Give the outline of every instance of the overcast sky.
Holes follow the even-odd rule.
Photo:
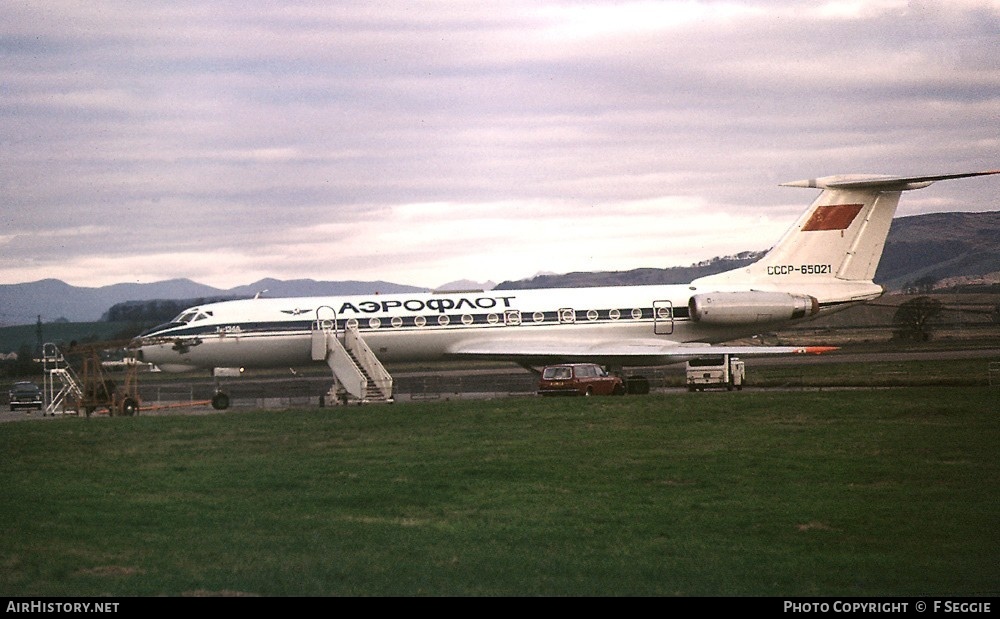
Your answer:
[[[675,266],[773,244],[817,191],[776,187],[782,182],[840,173],[926,174],[1000,169],[1000,0],[675,2],[411,1],[361,2],[131,1],[7,0],[0,13],[0,284],[57,278],[79,286],[185,278],[223,288],[274,278],[377,279],[430,287],[461,278],[497,281],[553,272]],[[996,177],[945,182],[904,196],[898,214],[999,209]]]

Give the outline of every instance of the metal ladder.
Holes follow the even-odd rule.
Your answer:
[[[79,380],[54,343],[45,343],[42,350],[43,372],[43,395],[44,401],[43,416],[70,413],[79,414],[75,404],[82,399],[82,391]],[[73,409],[66,410],[67,401],[73,404]]]

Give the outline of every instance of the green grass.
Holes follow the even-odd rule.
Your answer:
[[[754,366],[747,371],[749,385],[762,387],[795,386],[825,387],[830,386],[890,387],[909,386],[987,386],[990,382],[989,358],[973,358],[969,359],[935,359],[892,362],[885,361],[830,363],[805,363],[793,365],[769,366]],[[996,382],[1000,377],[994,376],[992,380]]]
[[[0,424],[0,482],[4,491],[0,509],[0,593],[7,595],[171,595],[237,592],[268,595],[997,595],[1000,578],[1000,474],[997,390],[984,387],[777,393],[720,393],[564,400],[518,398],[481,402],[461,401],[284,412],[237,412],[207,416],[67,419]]]

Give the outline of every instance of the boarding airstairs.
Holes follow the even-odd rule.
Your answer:
[[[338,332],[335,319],[318,319],[312,325],[312,360],[317,361],[326,361],[333,373],[334,383],[327,399],[332,402],[347,402],[348,398],[353,398],[360,403],[373,402],[392,402],[393,379],[361,336],[356,326],[347,324],[343,330]]]
[[[78,405],[83,395],[79,379],[58,348],[54,343],[45,343],[43,347],[42,355],[43,367],[43,395],[44,401],[43,416],[68,413],[79,414]]]

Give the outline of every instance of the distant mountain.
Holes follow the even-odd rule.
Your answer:
[[[485,291],[492,290],[497,285],[493,282],[488,280],[485,282],[480,282],[464,279],[443,284],[434,289],[437,291],[460,291],[481,290]]]
[[[981,213],[939,213],[901,218],[894,220],[879,267],[874,280],[892,290],[899,290],[909,283],[922,279],[940,282],[951,279],[973,280],[992,274],[1000,274],[1000,211]]]
[[[0,285],[0,325],[22,325],[35,323],[39,314],[45,324],[63,319],[73,322],[99,321],[113,306],[132,301],[166,300],[188,300],[193,305],[209,300],[228,298],[249,298],[267,289],[267,297],[282,297],[407,292],[422,291],[427,289],[378,281],[374,282],[347,281],[343,282],[322,282],[311,280],[284,281],[269,279],[227,290],[223,290],[184,279],[179,279],[147,284],[117,284],[98,288],[76,287],[54,279],[29,283]]]
[[[173,299],[207,297],[224,295],[223,291],[185,279],[179,279],[149,284],[117,284],[98,288],[76,287],[55,279],[47,279],[38,282],[0,285],[0,323],[11,325],[35,323],[39,314],[44,322],[54,322],[61,318],[72,322],[95,321],[115,303],[136,299]]]
[[[965,280],[974,281],[990,274],[1000,274],[1000,211],[980,213],[939,213],[898,218],[892,222],[882,259],[873,281],[891,290],[898,290],[910,283],[923,278],[944,283]],[[688,283],[695,278],[745,266],[760,257],[764,252],[744,252],[735,256],[716,258],[686,267],[634,269],[629,271],[540,275],[527,280],[507,281],[498,284],[496,289],[503,290],[589,286],[602,286]]]
[[[643,268],[626,271],[596,272],[577,272],[566,274],[548,274],[538,275],[528,280],[506,281],[497,285],[495,290],[509,290],[543,288],[560,288],[594,286],[616,286],[670,284],[685,284],[699,277],[741,267],[751,263],[759,258],[765,252],[743,252],[735,256],[719,257],[686,267],[656,268]]]
[[[261,292],[263,297],[282,298],[308,296],[333,296],[356,295],[378,293],[386,294],[423,291],[427,289],[381,281],[318,281],[310,279],[302,279],[285,281],[273,279],[264,279],[252,284],[230,289],[225,293],[240,297],[252,297]]]

